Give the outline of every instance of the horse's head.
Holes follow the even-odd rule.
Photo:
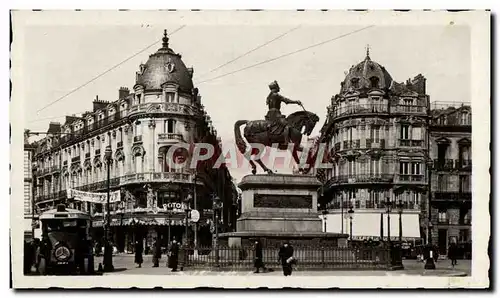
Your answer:
[[[288,123],[297,130],[302,131],[303,126],[304,128],[304,134],[308,136],[311,134],[316,124],[319,120],[319,117],[315,114],[311,112],[305,111],[299,111],[289,115],[287,118]]]

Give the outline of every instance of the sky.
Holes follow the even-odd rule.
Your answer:
[[[321,118],[312,135],[317,135],[325,120],[326,110],[332,96],[336,94],[349,68],[363,60],[369,44],[371,59],[385,67],[395,81],[402,82],[419,74],[427,77],[427,91],[432,101],[470,102],[470,46],[470,32],[466,26],[376,26],[350,34],[363,26],[294,25],[286,26],[217,25],[215,21],[213,26],[187,25],[170,37],[170,46],[175,52],[180,53],[187,67],[194,67],[194,85],[199,88],[202,101],[224,143],[233,141],[233,124],[238,120],[262,119],[267,111],[265,101],[269,92],[268,84],[276,79],[281,87],[281,94],[293,100],[300,100],[306,109],[317,114]],[[32,131],[46,131],[50,121],[64,121],[64,115],[78,114],[91,109],[93,99],[98,95],[100,100],[115,101],[120,87],[132,88],[135,83],[135,72],[161,45],[163,30],[173,31],[180,26],[143,25],[87,25],[27,26],[23,32],[22,64],[25,107],[24,126]],[[155,45],[42,111],[38,111],[52,102],[150,45],[156,41]],[[343,35],[340,39],[216,79],[210,79]],[[215,71],[211,70],[291,30],[285,36]],[[281,108],[285,116],[298,110],[298,106],[290,105]],[[232,175],[237,179],[250,172],[243,170],[232,170]]]

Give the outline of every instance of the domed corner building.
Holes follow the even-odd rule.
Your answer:
[[[190,166],[191,154],[190,145],[197,142],[209,142],[220,152],[220,146],[216,131],[202,104],[198,89],[193,87],[193,69],[186,67],[179,54],[174,52],[169,45],[169,39],[165,31],[161,48],[151,55],[146,63],[139,66],[133,92],[123,86],[119,90],[117,100],[109,101],[95,99],[91,111],[78,116],[67,116],[65,123],[51,123],[45,138],[37,142],[34,159],[37,165],[35,181],[37,209],[41,212],[61,202],[67,202],[71,207],[91,213],[93,220],[93,239],[97,241],[104,239],[106,212],[105,204],[91,202],[67,196],[69,188],[89,193],[106,192],[108,160],[105,156],[107,146],[111,146],[110,175],[110,192],[120,190],[121,203],[111,203],[111,219],[110,223],[113,240],[119,251],[131,251],[136,240],[142,241],[147,252],[156,238],[160,239],[164,247],[174,237],[194,245],[195,236],[198,245],[211,246],[212,236],[210,229],[214,215],[212,200],[215,194],[224,202],[222,209],[217,210],[221,229],[230,230],[236,226],[235,201],[231,177],[225,165],[214,169],[215,158],[197,164],[197,168],[173,166],[183,162]],[[186,229],[186,210],[196,209],[200,212],[200,220],[195,224],[189,221]],[[187,142],[186,148],[172,147]]]
[[[382,234],[386,240],[389,232],[392,240],[399,240],[399,216],[397,204],[401,201],[402,215],[402,239],[412,245],[417,244],[423,236],[418,217],[424,216],[425,199],[428,193],[426,168],[427,152],[427,112],[429,105],[429,98],[425,92],[425,78],[419,75],[403,84],[395,82],[385,67],[373,61],[368,52],[364,60],[351,68],[341,84],[340,92],[332,98],[328,111],[327,121],[321,131],[321,138],[327,145],[332,166],[322,171],[320,176],[324,183],[320,196],[320,207],[328,211],[326,226],[328,232],[350,233],[350,221],[348,212],[352,206],[352,231],[353,241],[379,241]],[[390,213],[390,232],[388,228],[388,217],[385,202],[388,198],[393,207]]]

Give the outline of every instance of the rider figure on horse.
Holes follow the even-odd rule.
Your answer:
[[[269,121],[268,130],[271,135],[279,135],[283,134],[285,138],[285,144],[289,144],[290,129],[284,115],[282,115],[280,110],[282,102],[286,104],[293,104],[302,105],[300,101],[291,100],[279,94],[280,88],[277,81],[273,81],[273,82],[269,84],[270,92],[267,98],[266,104],[267,104],[269,109],[265,117],[265,120]]]

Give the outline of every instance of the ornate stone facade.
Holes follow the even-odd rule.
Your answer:
[[[343,232],[347,231],[348,220],[342,215],[352,206],[358,223],[363,220],[363,214],[385,213],[384,202],[388,197],[394,204],[394,218],[397,218],[396,203],[402,202],[404,216],[409,214],[415,216],[420,213],[423,201],[427,194],[427,165],[428,156],[427,129],[429,98],[425,91],[425,77],[419,75],[403,84],[395,82],[385,68],[372,60],[367,52],[365,60],[352,67],[341,85],[340,93],[332,97],[331,104],[328,108],[327,120],[321,131],[320,140],[328,145],[332,167],[323,171],[324,184],[320,201],[321,207],[329,212],[328,218],[336,217],[332,232],[341,231],[340,222],[343,226]],[[403,236],[410,238],[420,238],[419,226],[410,229],[414,232]],[[371,238],[380,238],[380,233],[366,236],[360,226],[356,236]],[[380,220],[377,216],[377,221],[370,224],[380,226]],[[391,237],[399,236],[391,228]]]
[[[192,68],[187,68],[179,55],[170,48],[166,34],[163,38],[163,46],[140,67],[132,93],[122,86],[118,93],[118,100],[111,102],[94,99],[92,110],[79,116],[67,116],[64,124],[51,123],[46,137],[35,144],[36,148],[35,159],[38,166],[37,176],[36,203],[41,211],[50,208],[63,201],[78,209],[91,211],[94,218],[94,227],[102,227],[103,206],[74,201],[66,196],[66,190],[70,188],[86,191],[105,191],[107,186],[107,174],[108,162],[105,156],[106,148],[111,148],[110,173],[110,190],[121,189],[124,203],[111,206],[113,225],[141,221],[154,226],[151,222],[165,222],[165,205],[170,202],[184,202],[189,194],[196,195],[196,204],[193,199],[188,203],[190,209],[196,207],[202,215],[199,228],[207,225],[207,221],[212,219],[212,195],[217,194],[226,204],[222,212],[227,226],[230,218],[235,222],[233,205],[231,176],[226,168],[212,169],[210,165],[203,165],[197,169],[175,169],[172,162],[180,156],[174,154],[173,159],[166,155],[170,147],[181,142],[193,143],[203,140],[217,146],[220,141],[201,102],[201,97],[192,82]],[[173,213],[168,222],[185,226],[185,212]],[[185,159],[187,152],[181,152]]]

